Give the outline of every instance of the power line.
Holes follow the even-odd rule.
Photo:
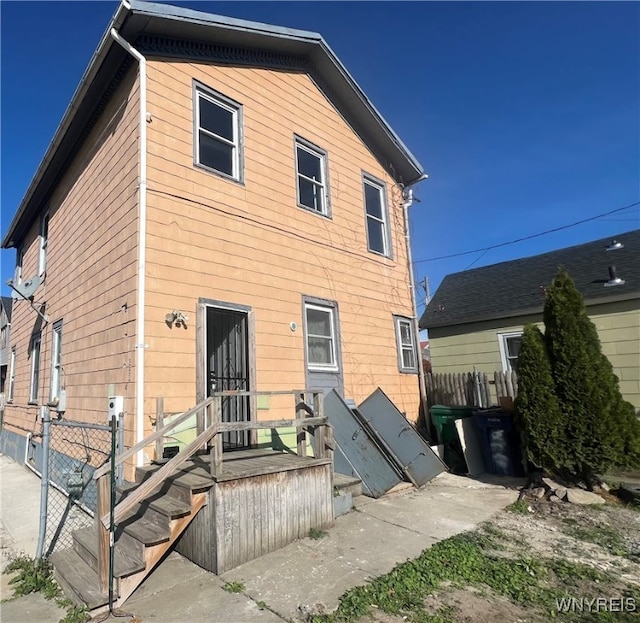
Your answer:
[[[547,230],[539,233],[515,239],[510,241],[473,250],[446,255],[437,257],[414,261],[413,265],[429,262],[445,259],[453,258],[471,254],[483,252],[511,245],[546,235],[552,233],[571,228],[581,224],[599,219],[609,215],[617,213],[634,207],[640,205],[639,201],[620,208],[566,225]]]

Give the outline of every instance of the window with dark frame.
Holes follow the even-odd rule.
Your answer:
[[[296,157],[297,183],[297,195],[298,205],[306,209],[328,216],[328,196],[326,178],[326,154],[321,150],[297,138],[295,145]]]
[[[418,371],[418,367],[416,347],[416,342],[412,320],[406,317],[394,316],[398,351],[399,367],[400,371],[413,373]]]
[[[387,215],[384,186],[366,177],[363,180],[368,248],[369,250],[385,256],[390,256]]]
[[[333,308],[307,303],[305,307],[306,335],[308,368],[315,369],[333,370],[337,369],[335,343],[335,325]]]
[[[236,180],[240,180],[240,105],[200,87],[196,87],[196,163],[208,169],[217,172]]]

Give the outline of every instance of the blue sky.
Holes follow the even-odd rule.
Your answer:
[[[424,166],[430,177],[415,190],[420,200],[410,211],[416,280],[428,277],[433,291],[447,273],[543,252],[640,227],[639,206],[577,226],[499,249],[435,261],[425,260],[507,242],[613,210],[640,201],[640,3],[620,2],[181,2],[183,6],[220,14],[320,32],[389,123]],[[1,229],[4,235],[101,36],[118,4],[114,2],[1,2]],[[0,252],[3,294],[9,293],[4,283],[12,274],[16,253],[12,250]]]

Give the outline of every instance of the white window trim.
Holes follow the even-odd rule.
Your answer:
[[[294,153],[296,177],[295,181],[297,206],[311,213],[323,216],[327,218],[331,218],[331,214],[329,196],[328,173],[328,165],[327,152],[299,136],[294,136]],[[320,159],[320,169],[322,178],[321,183],[307,177],[299,172],[298,165],[298,147]],[[309,182],[317,186],[321,189],[322,210],[318,211],[301,203],[298,181],[300,177]]]
[[[12,404],[14,397],[15,378],[16,356],[16,349],[14,346],[11,351],[10,357],[10,361],[8,381],[7,402]]]
[[[59,398],[61,385],[61,371],[62,367],[61,362],[62,332],[62,320],[54,322],[52,330],[51,372],[50,381],[50,401],[53,402],[55,398]]]
[[[41,218],[40,226],[39,243],[38,268],[38,273],[41,277],[46,272],[48,248],[49,244],[50,214],[51,213],[47,212]],[[45,223],[47,223],[46,230],[46,237],[45,234]]]
[[[335,311],[334,307],[308,303],[304,303],[305,343],[305,349],[307,366],[310,371],[337,372],[339,368],[337,361],[336,338]],[[310,335],[308,330],[307,319],[307,309],[312,309],[329,314],[330,322],[331,346],[331,352],[332,364],[319,364],[311,362],[309,356],[309,339]],[[327,336],[316,336],[325,338]]]
[[[399,372],[413,374],[418,373],[418,354],[416,338],[413,319],[403,316],[393,315],[396,340],[398,363]],[[414,365],[410,367],[404,366],[403,350],[407,350],[408,345],[403,344],[402,340],[400,326],[405,323],[408,325],[410,330],[412,343],[411,345],[412,355]]]
[[[38,400],[38,387],[40,382],[41,366],[40,368],[41,345],[41,334],[37,334],[32,339],[32,343],[30,353],[31,362],[30,367],[29,402],[31,404],[37,404]],[[38,374],[36,380],[36,365]]]
[[[194,83],[194,161],[197,166],[228,179],[243,183],[242,139],[242,105],[200,83]],[[200,144],[199,135],[200,131],[223,143],[233,146],[232,159],[232,175],[204,164],[200,160]],[[200,98],[206,100],[232,113],[233,117],[233,142],[200,126]]]
[[[367,246],[369,252],[386,257],[391,257],[390,232],[388,218],[388,211],[386,197],[386,187],[384,183],[377,180],[368,174],[363,174],[363,195],[365,214],[365,231],[367,238]],[[374,188],[379,192],[381,204],[382,219],[369,214],[367,208],[366,195],[364,188],[366,184]],[[381,224],[382,228],[383,246],[383,252],[371,248],[371,244],[369,238],[368,221],[370,218]]]
[[[523,331],[513,331],[515,332],[499,333],[498,336],[499,344],[502,367],[504,372],[512,370],[512,368],[509,362],[508,352],[507,345],[507,339],[515,337],[520,337],[523,335]]]
[[[24,252],[22,247],[16,249],[16,263],[14,271],[14,283],[19,286],[22,282],[22,268],[24,257]]]

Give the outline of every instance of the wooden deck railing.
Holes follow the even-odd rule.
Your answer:
[[[223,454],[221,433],[237,431],[296,427],[297,441],[297,451],[300,456],[305,455],[307,430],[311,435],[314,458],[333,458],[333,432],[322,410],[322,395],[318,392],[298,390],[266,392],[232,391],[218,392],[158,429],[136,445],[116,457],[114,466],[118,465],[153,443],[165,437],[168,433],[191,417],[196,416],[198,431],[197,437],[181,451],[155,472],[129,495],[115,506],[113,512],[113,521],[116,526],[137,505],[171,476],[199,450],[209,448],[209,470],[212,477],[222,472]],[[296,399],[295,405],[296,419],[287,419],[254,421],[222,422],[222,399],[226,397],[258,396],[293,395]],[[97,483],[97,504],[96,521],[99,541],[98,556],[100,591],[107,592],[109,582],[109,561],[111,478],[111,463],[107,463],[93,473]],[[312,406],[307,405],[305,395],[312,395]],[[160,416],[155,425],[163,424]]]

